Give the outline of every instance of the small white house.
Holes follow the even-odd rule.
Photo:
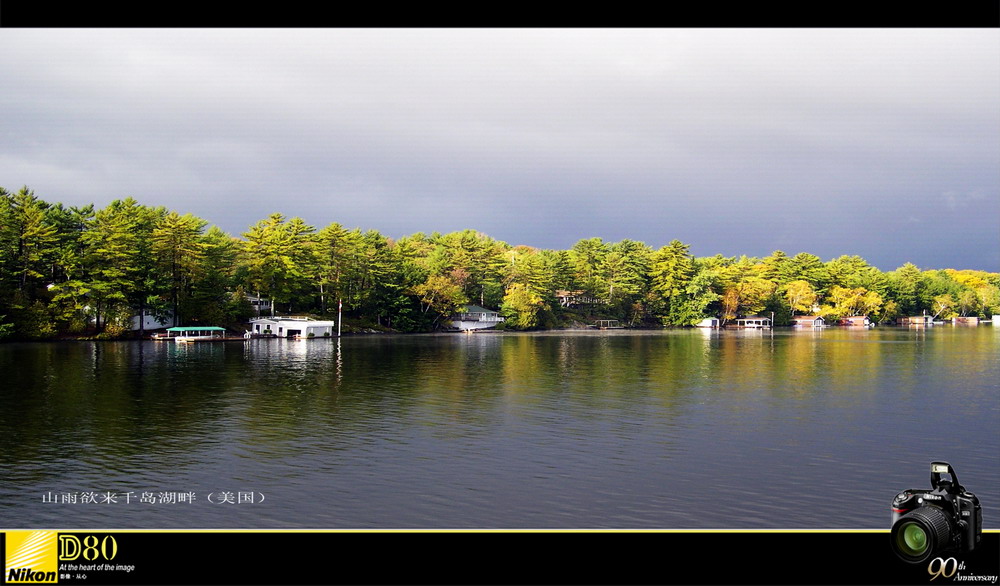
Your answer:
[[[762,329],[770,329],[772,325],[770,318],[759,316],[749,316],[736,319],[734,325],[737,328]]]
[[[256,316],[271,314],[273,317],[273,305],[270,299],[261,298],[259,295],[246,295],[246,298],[253,308]]]
[[[335,321],[317,320],[306,317],[269,317],[267,318],[256,318],[250,321],[251,334],[259,336],[274,336],[282,338],[320,338],[334,336]]]
[[[499,312],[474,305],[466,305],[460,312],[452,316],[451,321],[451,326],[461,331],[493,328],[503,322],[504,318],[500,316]]]
[[[719,328],[721,322],[719,318],[713,318],[706,318],[697,323],[695,327],[706,328]]]
[[[173,320],[172,312],[168,311],[167,315],[162,317],[158,317],[150,313],[144,313],[140,319],[140,315],[133,315],[130,320],[130,331],[149,330],[155,330],[165,328],[169,326]]]

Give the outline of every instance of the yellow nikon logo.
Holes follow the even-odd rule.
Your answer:
[[[6,532],[5,565],[4,575],[7,583],[58,583],[58,536],[56,531],[16,531]]]

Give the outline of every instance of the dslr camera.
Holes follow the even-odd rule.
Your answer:
[[[952,466],[946,462],[931,462],[931,490],[921,489],[908,489],[896,495],[892,503],[891,546],[896,555],[908,563],[917,564],[927,561],[937,552],[948,550],[968,553],[974,550],[980,542],[982,533],[982,510],[978,498],[961,485]],[[941,475],[948,475],[950,480],[943,479]]]

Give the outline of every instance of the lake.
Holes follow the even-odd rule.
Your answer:
[[[178,344],[159,342],[12,343],[0,345],[0,427],[0,528],[513,528],[655,528],[888,529],[892,496],[905,488],[928,488],[932,460],[950,461],[966,488],[980,496],[986,528],[1000,527],[1000,328],[944,326],[926,328],[615,331],[358,336],[335,339]]]

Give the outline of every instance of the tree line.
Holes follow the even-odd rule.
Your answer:
[[[633,326],[690,326],[709,316],[728,321],[742,315],[774,314],[776,325],[788,324],[794,314],[821,315],[828,320],[864,314],[883,324],[902,316],[928,314],[942,320],[956,315],[986,317],[1000,311],[1000,274],[976,270],[922,270],[910,263],[885,273],[856,255],[825,261],[804,251],[791,257],[779,250],[766,257],[693,257],[687,244],[674,240],[657,249],[629,239],[611,243],[598,238],[581,239],[569,251],[510,245],[473,230],[389,238],[374,230],[348,229],[335,222],[318,229],[300,218],[274,213],[235,237],[193,215],[141,204],[132,198],[118,199],[101,209],[44,202],[25,186],[14,193],[0,187],[0,339],[48,339],[61,336],[121,337],[128,334],[132,315],[154,315],[171,325],[239,325],[255,314],[250,297],[272,300],[278,314],[336,315],[339,303],[353,322],[400,332],[432,331],[447,326],[448,318],[468,303],[501,310],[507,329],[554,328],[571,321],[601,316]]]

